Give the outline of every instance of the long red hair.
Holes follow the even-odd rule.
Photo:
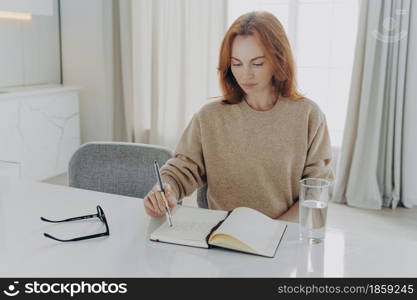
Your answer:
[[[246,94],[240,87],[234,77],[231,70],[231,52],[234,38],[239,35],[247,36],[252,35],[256,37],[260,43],[265,53],[265,55],[273,67],[274,73],[272,79],[272,83],[275,88],[277,98],[280,96],[288,97],[292,100],[297,100],[304,97],[297,90],[295,75],[295,65],[289,42],[283,27],[277,18],[269,12],[257,11],[244,14],[234,21],[228,30],[221,45],[218,68],[220,84],[224,99],[223,103],[234,104],[239,103]]]

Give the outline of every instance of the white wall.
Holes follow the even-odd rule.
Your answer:
[[[60,64],[59,41],[59,24],[57,0],[53,0],[53,16],[39,16],[33,15],[31,21],[24,21],[4,19],[0,18],[0,88],[5,87],[52,83],[60,83]]]
[[[35,14],[38,15],[44,15],[49,16],[53,15],[53,0],[0,0],[0,11]]]
[[[64,84],[81,86],[80,97],[80,108],[81,138],[82,142],[102,140],[112,140],[113,112],[113,63],[112,18],[112,0],[61,0],[62,59],[63,79]]]

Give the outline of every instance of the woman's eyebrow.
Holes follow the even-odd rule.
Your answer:
[[[265,56],[259,56],[254,58],[253,58],[249,61],[253,61],[260,58],[265,58]],[[232,56],[231,58],[236,60],[240,62],[242,61],[240,60],[239,59]]]

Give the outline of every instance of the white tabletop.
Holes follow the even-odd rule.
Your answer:
[[[298,224],[290,223],[274,258],[267,258],[221,249],[203,249],[153,242],[149,240],[149,235],[163,220],[148,217],[143,208],[142,199],[133,198],[4,177],[0,177],[0,277],[7,277],[324,277],[395,277],[399,276],[412,277],[417,276],[417,242],[399,238],[395,240],[367,236],[365,231],[361,234],[353,234],[347,231],[328,228],[325,243],[309,245],[298,240]],[[40,221],[40,216],[52,219],[58,219],[95,213],[98,203],[104,209],[110,228],[110,236],[86,241],[62,243],[45,238],[42,232],[47,232],[62,238],[67,238],[104,231],[104,227],[97,219],[67,224],[51,224]]]

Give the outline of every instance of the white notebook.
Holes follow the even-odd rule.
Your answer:
[[[239,207],[230,212],[204,209],[182,206],[177,206],[172,213],[173,227],[169,226],[168,222],[165,222],[153,232],[150,237],[151,241],[163,242],[205,248],[209,248],[213,246],[269,257],[274,257],[278,246],[285,232],[287,225],[279,221],[272,219],[265,215],[253,209],[245,207]]]

